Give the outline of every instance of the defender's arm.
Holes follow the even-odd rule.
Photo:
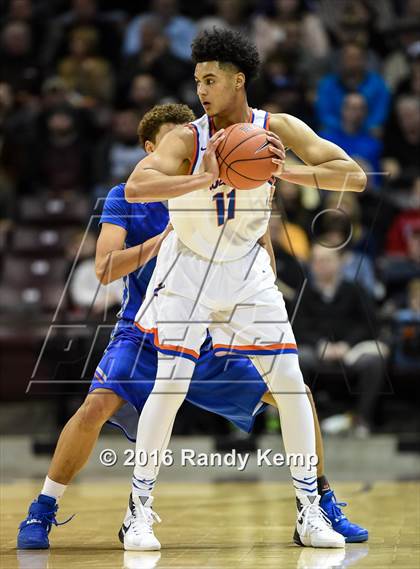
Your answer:
[[[95,263],[96,276],[101,283],[106,285],[122,277],[127,275],[141,267],[158,254],[161,245],[164,239],[173,228],[169,225],[162,233],[152,238],[137,246],[124,249],[124,244],[127,232],[123,227],[110,223],[103,223],[100,234],[97,241]]]
[[[295,117],[285,114],[276,114],[271,117],[270,124],[270,130],[279,136],[284,146],[291,149],[305,164],[284,168],[280,160],[277,176],[294,183],[321,189],[344,191],[355,191],[360,192],[365,189],[367,178],[361,167],[338,146],[320,137],[308,126],[303,122]]]

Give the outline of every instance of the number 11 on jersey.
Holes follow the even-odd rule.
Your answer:
[[[226,212],[225,203],[225,195],[222,191],[213,196],[213,200],[215,200],[216,204],[216,209],[218,226],[224,225],[225,221],[225,210]],[[234,188],[231,192],[226,195],[228,201],[226,222],[235,218],[235,207],[236,191]]]

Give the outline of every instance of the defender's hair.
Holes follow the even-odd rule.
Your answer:
[[[144,147],[146,141],[148,140],[154,143],[156,142],[156,137],[162,125],[169,123],[180,125],[195,121],[195,116],[192,110],[187,105],[181,104],[170,103],[155,106],[145,114],[139,124],[137,132],[141,145]]]

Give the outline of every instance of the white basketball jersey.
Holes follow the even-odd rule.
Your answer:
[[[253,248],[260,237],[266,232],[270,216],[270,201],[274,181],[269,181],[252,190],[238,190],[225,185],[219,178],[210,188],[204,188],[170,200],[169,205],[170,220],[177,235],[184,245],[200,256],[219,262],[235,260],[245,255]],[[189,125],[195,133],[195,153],[190,174],[196,174],[199,170],[209,138],[214,134],[212,120],[206,114]],[[249,121],[262,128],[268,128],[269,115],[265,111],[253,109]]]

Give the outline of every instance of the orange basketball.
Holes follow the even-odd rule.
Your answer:
[[[216,156],[218,161],[220,172],[219,176],[226,185],[242,190],[247,190],[258,187],[271,178],[275,165],[272,161],[274,155],[268,148],[270,144],[267,138],[267,131],[251,123],[237,123],[225,129],[226,138],[220,144],[216,150]]]

